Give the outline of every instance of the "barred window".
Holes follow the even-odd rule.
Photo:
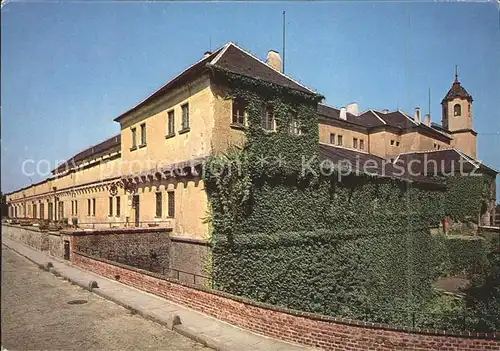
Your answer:
[[[162,193],[160,192],[158,192],[154,195],[156,195],[156,217],[161,217],[162,215]]]
[[[168,193],[167,191],[168,209],[168,217],[173,218],[175,217],[175,195],[174,191],[169,191]]]
[[[120,196],[117,196],[116,199],[116,217],[120,217]]]
[[[109,197],[109,211],[108,215],[110,218],[113,214],[113,197]]]

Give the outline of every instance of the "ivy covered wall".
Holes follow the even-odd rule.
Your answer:
[[[227,97],[246,101],[249,125],[246,131],[247,141],[242,150],[232,150],[225,155],[214,157],[209,160],[204,177],[210,201],[213,232],[212,272],[215,288],[231,293],[261,301],[305,311],[392,323],[408,318],[407,311],[417,309],[432,297],[431,285],[441,272],[440,256],[429,230],[430,226],[437,226],[451,206],[446,199],[444,190],[426,188],[414,183],[364,176],[314,175],[302,172],[303,162],[318,153],[318,125],[316,110],[320,96],[304,94],[223,72],[217,72],[219,83],[229,87],[231,92]],[[262,117],[264,106],[273,106],[277,127],[276,133],[262,130]],[[299,122],[301,132],[298,136],[288,128],[293,120]]]

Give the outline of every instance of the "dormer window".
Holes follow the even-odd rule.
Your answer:
[[[461,105],[459,104],[455,104],[454,107],[454,116],[461,116]]]

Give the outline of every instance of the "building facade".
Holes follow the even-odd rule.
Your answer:
[[[298,91],[303,94],[316,94],[315,92],[282,73],[281,60],[278,53],[270,51],[265,62],[230,42],[214,52],[207,52],[202,59],[183,71],[139,104],[114,119],[120,126],[120,133],[107,140],[79,153],[52,171],[52,176],[40,182],[7,194],[10,217],[70,221],[84,227],[158,226],[170,228],[175,236],[206,241],[210,236],[210,229],[205,220],[209,211],[208,200],[201,174],[204,162],[209,156],[223,153],[233,146],[243,146],[245,139],[245,130],[248,126],[244,103],[232,99],[227,88],[218,78],[219,71],[257,79]],[[340,109],[318,103],[319,143],[325,147],[394,161],[400,154],[426,151],[433,152],[455,148],[472,159],[476,159],[476,135],[472,127],[472,98],[461,85],[456,74],[454,83],[442,102],[442,125],[432,123],[429,115],[421,117],[420,109],[416,108],[412,117],[403,111],[373,110],[359,112],[356,103]],[[276,129],[276,120],[264,109],[262,127],[271,132]]]

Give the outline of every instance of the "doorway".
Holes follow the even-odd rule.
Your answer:
[[[70,258],[70,242],[68,240],[64,240],[64,258],[65,260],[69,260]]]

